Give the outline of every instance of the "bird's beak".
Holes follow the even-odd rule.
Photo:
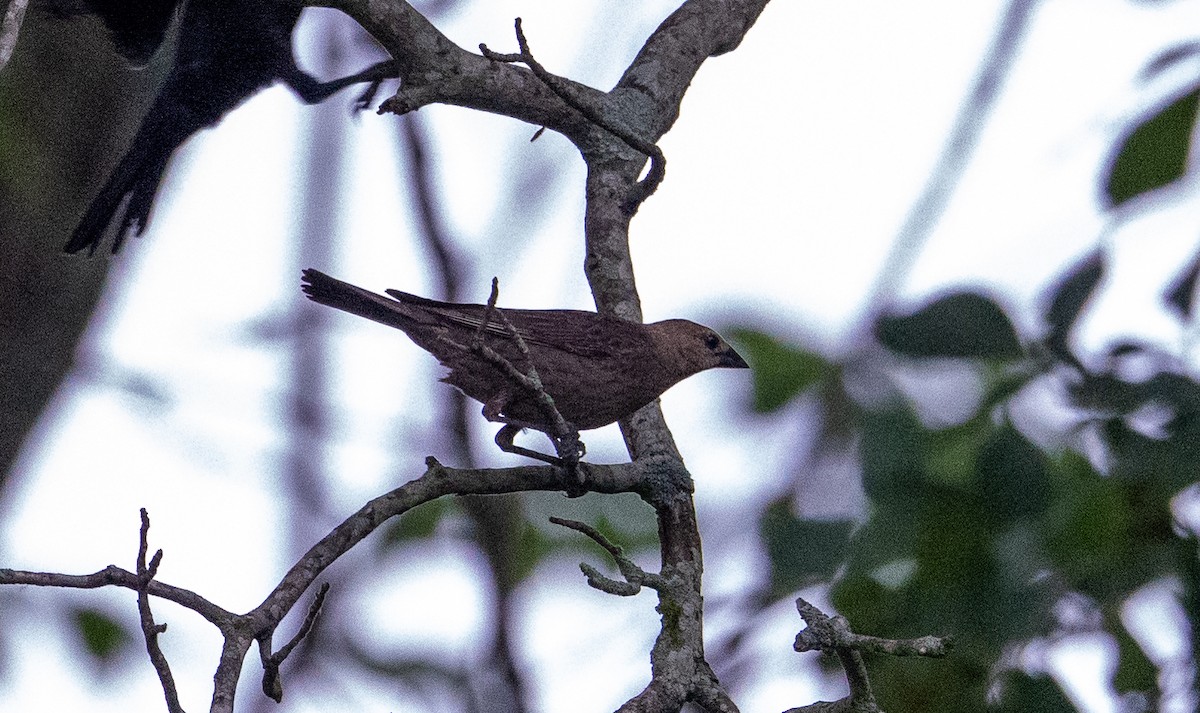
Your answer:
[[[728,347],[725,351],[720,354],[718,366],[730,368],[749,368],[749,366],[742,356],[735,351],[732,347]]]

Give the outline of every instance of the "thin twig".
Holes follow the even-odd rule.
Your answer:
[[[148,565],[146,561],[146,555],[148,551],[148,532],[150,523],[147,510],[143,507],[140,511],[141,523],[139,548],[136,565],[138,578],[137,599],[140,623],[149,657],[158,675],[170,713],[183,713],[169,664],[157,641],[158,635],[167,631],[167,624],[156,624],[150,607],[148,587],[156,574],[164,552],[158,549]]]
[[[920,656],[938,658],[946,656],[955,645],[952,637],[925,636],[914,639],[895,640],[857,634],[851,631],[845,619],[839,616],[830,617],[800,597],[796,604],[801,616],[809,627],[798,634],[794,649],[799,652],[817,650],[829,652],[836,648],[849,648],[867,653],[897,656]]]
[[[654,143],[646,140],[629,128],[606,118],[600,110],[571,84],[562,78],[549,72],[534,58],[522,29],[522,19],[517,17],[514,24],[520,53],[498,53],[491,50],[483,42],[479,46],[481,53],[490,60],[506,63],[520,62],[526,64],[535,75],[553,92],[567,104],[582,114],[590,121],[617,137],[631,148],[649,156],[650,167],[645,177],[633,185],[621,208],[631,215],[636,212],[640,205],[655,192],[665,177],[666,158],[661,149]],[[544,127],[534,137],[539,136]]]
[[[281,665],[312,629],[319,615],[326,596],[330,588],[330,583],[324,582],[319,589],[300,628],[288,643],[272,654],[264,655],[262,662],[264,671],[262,685],[263,693],[277,702],[282,702],[283,691],[280,670]],[[260,642],[260,654],[269,649],[269,637],[261,637]]]
[[[470,345],[461,345],[443,334],[438,338],[456,348],[475,353],[498,368],[519,387],[533,396],[543,414],[552,426],[548,433],[559,457],[574,476],[579,460],[586,451],[575,427],[564,419],[551,397],[545,390],[526,343],[521,334],[502,309],[495,306],[498,296],[498,278],[493,277],[491,293],[482,318],[475,332]],[[523,372],[503,356],[484,342],[483,335],[494,313],[512,339],[527,365],[527,370]]]
[[[643,585],[659,591],[665,590],[668,585],[666,579],[660,575],[646,572],[624,554],[623,549],[610,541],[601,533],[593,527],[583,522],[555,517],[550,517],[549,522],[580,532],[594,541],[606,550],[613,559],[626,582],[619,582],[603,575],[596,569],[585,563],[580,563],[580,568],[587,578],[589,585],[601,591],[620,596],[630,596],[638,593]]]
[[[844,617],[828,615],[801,597],[796,600],[797,609],[808,627],[797,634],[793,649],[799,652],[819,650],[837,656],[844,670],[850,690],[848,697],[835,702],[821,702],[793,709],[787,713],[815,713],[819,711],[856,711],[868,713],[878,710],[863,657],[863,652],[901,656],[943,657],[952,649],[953,641],[949,638],[929,636],[908,640],[891,640],[855,634]]]

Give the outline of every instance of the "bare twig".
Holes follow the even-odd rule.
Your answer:
[[[277,702],[282,702],[283,691],[280,670],[281,665],[311,630],[316,622],[330,586],[327,581],[321,585],[300,628],[290,641],[277,651],[269,654],[270,638],[266,636],[260,638],[260,651],[264,671],[262,685],[263,693]]]
[[[564,464],[571,476],[577,478],[577,465],[587,449],[580,440],[578,430],[563,418],[550,395],[546,392],[523,337],[503,311],[496,307],[498,296],[498,278],[494,277],[490,296],[483,316],[469,345],[461,345],[445,335],[440,335],[439,339],[456,348],[475,353],[499,369],[518,387],[532,395],[551,426],[548,436],[555,447],[558,457],[557,461],[534,451],[513,445],[510,441],[516,430],[512,421],[497,434],[496,442],[504,450],[524,455],[555,464]],[[483,339],[484,332],[490,323],[493,313],[497,314],[499,321],[505,328],[527,365],[527,371],[521,371],[507,359],[485,343]]]
[[[191,591],[169,585],[156,580],[143,584],[137,574],[109,564],[105,569],[90,574],[80,575],[26,571],[0,568],[0,585],[23,585],[77,589],[95,589],[110,586],[122,587],[137,592],[143,585],[150,595],[174,602],[197,613],[219,628],[225,628],[237,616]]]
[[[137,589],[137,598],[139,617],[149,657],[158,675],[170,713],[183,713],[174,680],[167,660],[158,644],[157,637],[167,629],[167,624],[156,624],[150,607],[148,588],[155,576],[164,552],[158,549],[148,565],[146,561],[146,556],[148,549],[148,532],[150,523],[147,510],[143,507],[140,511],[141,523],[139,548],[136,566],[139,585]]]
[[[91,575],[73,575],[0,569],[0,585],[13,584],[89,589],[114,585],[170,600],[199,613],[219,628],[225,639],[216,678],[212,711],[232,711],[233,696],[245,653],[255,637],[261,646],[312,583],[330,565],[386,521],[430,500],[449,495],[514,493],[524,491],[561,491],[561,470],[540,465],[498,469],[456,469],[447,467],[430,457],[425,474],[371,501],[336,527],[303,555],[259,606],[244,615],[234,615],[192,592],[151,579],[160,558],[156,556],[143,567],[145,552],[140,554],[139,575],[112,565]],[[638,493],[646,497],[651,464],[626,463],[611,465],[591,465],[580,469],[581,488],[593,493]],[[318,604],[313,604],[307,621],[315,621]]]
[[[829,652],[836,648],[850,648],[867,653],[897,656],[922,656],[936,658],[945,657],[953,647],[953,639],[949,637],[926,636],[915,639],[894,640],[852,633],[845,619],[839,616],[830,617],[802,598],[796,602],[798,611],[809,627],[798,634],[794,648],[799,652],[818,650]]]
[[[643,585],[662,592],[668,585],[666,579],[660,575],[646,572],[624,554],[622,548],[608,540],[604,535],[591,526],[578,521],[554,517],[550,517],[549,522],[575,530],[587,536],[606,550],[613,559],[626,582],[619,582],[603,575],[586,563],[581,563],[580,568],[587,578],[589,585],[601,591],[620,596],[631,596],[638,593]]]
[[[598,126],[611,133],[631,148],[649,156],[650,168],[645,177],[633,185],[622,207],[630,215],[636,212],[641,203],[652,195],[665,177],[666,158],[660,147],[638,135],[635,131],[605,116],[591,95],[586,95],[577,89],[575,84],[549,72],[534,58],[522,29],[522,20],[518,16],[515,20],[515,31],[520,52],[507,54],[494,52],[481,42],[479,49],[484,56],[494,61],[507,63],[520,62],[526,64],[535,75],[552,91],[567,104]],[[534,138],[541,134],[542,128]]]

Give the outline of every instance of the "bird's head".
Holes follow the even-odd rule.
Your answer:
[[[711,368],[748,368],[748,364],[725,340],[712,329],[687,320],[673,319],[646,325],[655,345],[655,351],[662,362],[678,380]]]

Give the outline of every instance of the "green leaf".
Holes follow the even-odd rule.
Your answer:
[[[1077,709],[1072,705],[1059,686],[1049,676],[1034,676],[1018,671],[1009,671],[1003,675],[1000,691],[1000,705],[989,709],[1001,713],[1076,713]]]
[[[1068,341],[1070,330],[1104,274],[1105,269],[1102,251],[1097,248],[1073,266],[1055,288],[1045,315],[1050,332],[1046,338],[1047,346],[1052,353],[1062,360],[1082,368],[1070,351]]]
[[[1098,590],[1107,592],[1113,573],[1127,565],[1132,513],[1115,479],[1105,477],[1096,472],[1083,456],[1067,452],[1055,466],[1056,499],[1042,519],[1046,551],[1061,569],[1067,583],[1088,593]]]
[[[904,614],[903,602],[883,585],[866,573],[855,573],[852,568],[845,576],[839,577],[830,589],[830,600],[836,610],[850,620],[854,631],[876,633],[887,630],[888,623]]]
[[[130,644],[132,637],[122,624],[100,610],[88,608],[76,608],[73,612],[74,622],[86,650],[97,660],[103,662],[111,661],[125,648]]]
[[[1105,194],[1114,208],[1130,199],[1170,183],[1181,177],[1185,171],[1192,127],[1195,123],[1200,96],[1199,87],[1184,95],[1136,127],[1122,143],[1113,164],[1104,189]]]
[[[579,551],[583,545],[577,541],[581,538],[568,539],[562,536],[551,536],[526,519],[522,519],[518,525],[516,544],[511,555],[512,578],[514,582],[520,582],[531,576],[539,564],[556,551]],[[570,535],[578,534],[571,531]]]
[[[811,352],[782,343],[766,333],[746,328],[736,328],[728,332],[744,351],[753,372],[753,410],[762,413],[773,411],[781,407],[832,371],[832,366],[821,357]]]
[[[880,342],[893,351],[912,357],[988,358],[1009,359],[1021,357],[1024,353],[1014,327],[1002,309],[990,298],[971,292],[960,292],[941,297],[911,315],[882,317],[876,324],[876,335]]]
[[[1158,673],[1157,669],[1138,644],[1118,621],[1113,634],[1116,640],[1118,651],[1118,661],[1113,683],[1115,689],[1119,694],[1134,691],[1150,692],[1155,690]]]
[[[924,481],[929,434],[912,412],[908,408],[898,407],[892,409],[867,413],[863,418],[861,438],[859,448],[863,464],[863,485],[867,495],[874,500],[885,498],[896,491],[905,492],[910,491]]]
[[[954,487],[962,488],[973,484],[977,457],[992,429],[989,421],[979,418],[975,418],[957,426],[932,432],[927,439],[928,447],[925,457],[925,469],[930,481]]]
[[[790,498],[781,498],[770,504],[760,519],[760,530],[771,565],[771,593],[776,596],[784,596],[809,585],[830,580],[846,558],[853,523],[847,520],[830,521],[801,519],[793,515]]]
[[[1043,456],[1037,448],[1011,426],[1005,425],[993,432],[990,438],[980,451],[976,461],[976,470],[987,511],[1005,521],[1036,515],[1047,507],[1051,498],[1049,476]]]
[[[1007,401],[1019,392],[1040,374],[1032,365],[1032,361],[1027,361],[1016,368],[1010,369],[994,369],[984,372],[984,395],[980,402],[979,413],[989,413],[997,406]]]

